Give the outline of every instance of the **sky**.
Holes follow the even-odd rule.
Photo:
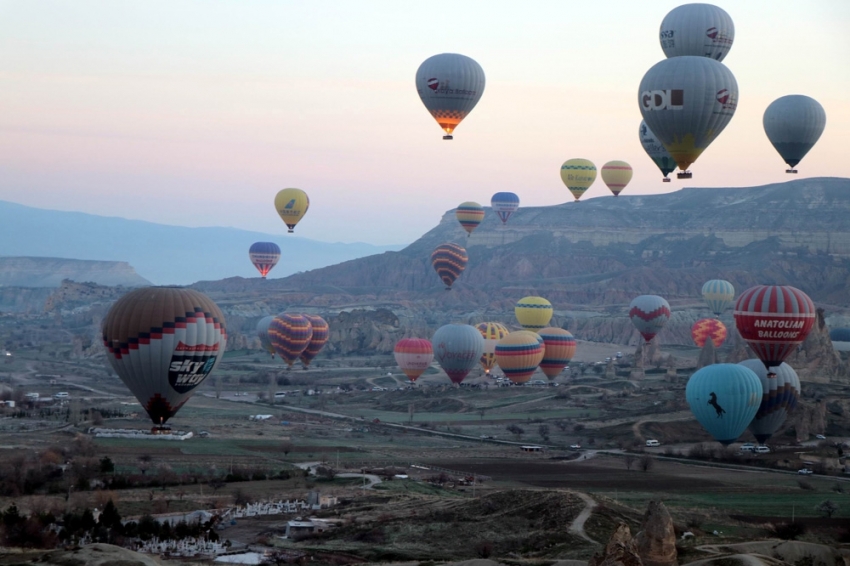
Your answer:
[[[295,231],[302,237],[331,242],[408,243],[434,226],[446,211],[469,199],[487,205],[495,191],[515,191],[525,206],[546,206],[573,200],[559,178],[560,163],[575,156],[590,159],[599,167],[613,158],[630,162],[636,174],[622,195],[666,193],[685,187],[745,187],[789,180],[785,165],[762,132],[762,114],[770,101],[787,94],[806,94],[818,100],[826,109],[827,125],[821,140],[799,166],[797,178],[850,175],[846,151],[850,135],[850,3],[845,0],[759,0],[715,2],[735,20],[735,42],[724,63],[737,78],[740,96],[734,119],[692,167],[693,180],[666,182],[639,145],[637,89],[644,72],[663,58],[657,29],[666,13],[683,2],[666,0],[452,1],[407,2],[385,1],[142,0],[98,1],[0,0],[0,199],[28,205],[186,226],[230,226],[284,235],[286,229],[273,208],[274,195],[282,188],[297,187],[308,192],[312,206]],[[481,101],[448,142],[422,104],[414,86],[415,71],[423,60],[443,51],[466,54],[482,64],[487,82]],[[583,198],[611,197],[600,178]]]

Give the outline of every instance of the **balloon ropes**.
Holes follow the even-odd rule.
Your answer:
[[[485,77],[483,69],[476,61],[464,55],[448,53],[431,56],[421,64],[416,73],[415,82],[418,94],[426,108],[446,134],[443,140],[451,140],[455,129],[477,104],[483,93],[485,86]]]
[[[185,404],[197,388],[218,365],[224,354],[227,338],[224,316],[216,304],[205,295],[193,290],[173,287],[149,287],[131,291],[123,296],[110,308],[102,325],[102,337],[111,366],[147,412],[153,423],[161,426]]]

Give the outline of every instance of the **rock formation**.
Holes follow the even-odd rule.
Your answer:
[[[827,383],[842,378],[846,379],[850,374],[848,366],[834,349],[825,321],[823,308],[818,308],[816,312],[816,318],[814,326],[806,339],[799,349],[786,360],[797,372],[801,380],[810,382]]]
[[[716,351],[712,340],[707,338],[698,358],[697,365],[697,369],[717,363]]]
[[[601,553],[596,553],[588,562],[588,566],[643,566],[636,542],[632,537],[628,525],[624,523],[620,523]]]
[[[642,529],[635,537],[639,556],[645,566],[678,566],[676,543],[676,536],[672,519],[663,502],[659,501],[650,501],[642,523]]]
[[[128,262],[83,260],[39,257],[0,257],[0,286],[37,287],[59,287],[66,279],[81,282],[91,282],[103,285],[121,285],[131,287],[151,285],[151,282],[138,275],[133,267]]]

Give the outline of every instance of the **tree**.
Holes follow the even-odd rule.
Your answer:
[[[523,435],[525,431],[520,427],[516,424],[512,424],[506,427],[507,431],[513,434],[518,438],[519,438]]]
[[[120,514],[117,509],[111,498],[106,504],[98,520],[99,524],[110,529],[120,528],[122,523]]]
[[[838,504],[830,500],[824,500],[815,507],[815,510],[827,518],[831,518],[833,514],[837,512],[839,508]]]
[[[627,469],[628,470],[630,470],[635,461],[635,456],[632,454],[628,453],[624,455],[624,462]]]
[[[287,456],[289,452],[291,452],[293,448],[293,443],[289,440],[285,440],[281,442],[281,450],[284,454],[284,456]]]
[[[648,454],[644,454],[640,459],[638,463],[639,467],[642,471],[646,472],[652,469],[654,465],[654,458]]]
[[[107,456],[104,456],[100,461],[100,472],[104,474],[114,473],[114,469],[115,469],[113,461]]]
[[[550,430],[549,426],[546,424],[540,424],[538,428],[538,433],[543,440],[543,441],[548,442],[549,438]]]
[[[147,470],[150,468],[152,457],[150,454],[141,454],[138,458],[139,462],[138,467],[142,474],[142,475],[146,475]]]

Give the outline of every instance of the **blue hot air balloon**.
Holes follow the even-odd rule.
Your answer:
[[[736,441],[755,417],[762,400],[762,385],[757,375],[749,368],[735,364],[715,364],[701,368],[691,376],[686,387],[686,399],[694,416],[711,435],[723,445],[728,445]]]
[[[491,207],[501,220],[504,225],[511,215],[518,209],[520,202],[518,195],[512,192],[496,192],[491,199]]]
[[[737,364],[753,370],[762,382],[763,394],[759,409],[749,427],[760,444],[766,442],[772,435],[778,431],[797,404],[801,389],[799,377],[791,366],[784,362],[778,366],[770,368],[773,374],[769,374],[763,363],[757,359],[748,359]]]
[[[484,350],[484,339],[479,330],[473,326],[458,324],[450,324],[441,327],[435,333],[432,339],[432,345],[434,357],[452,381],[457,384],[461,383],[471,370],[477,366]]]

